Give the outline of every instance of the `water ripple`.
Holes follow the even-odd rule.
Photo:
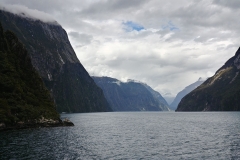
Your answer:
[[[0,132],[0,160],[11,159],[62,159],[66,160],[74,159],[78,160],[85,159],[155,159],[171,160],[186,159],[217,159],[221,160],[230,159],[240,159],[240,112],[226,112],[194,113],[154,112],[121,112],[117,113],[100,113],[78,114],[66,114],[62,115],[74,122],[75,126],[71,127],[46,128],[30,129],[14,131]]]

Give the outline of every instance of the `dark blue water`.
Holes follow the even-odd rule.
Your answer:
[[[236,159],[240,159],[240,112],[228,112],[190,113],[158,112],[121,112],[117,113],[100,113],[78,114],[64,114],[63,117],[68,117],[76,126],[70,127],[44,128],[2,132],[0,134],[0,159],[68,159],[161,159],[216,159],[221,160]]]

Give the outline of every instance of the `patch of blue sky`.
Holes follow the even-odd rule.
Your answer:
[[[180,29],[170,21],[167,23],[167,24],[162,26],[163,31],[164,30],[168,30],[169,29],[171,31],[176,31]]]
[[[132,21],[126,21],[128,22],[123,22],[124,27],[125,25],[124,29],[128,32],[130,32],[134,30],[139,31],[146,29],[141,25]]]

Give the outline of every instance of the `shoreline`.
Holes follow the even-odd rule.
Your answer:
[[[35,123],[37,122],[19,122],[13,125],[9,126],[8,126],[4,123],[0,123],[0,133],[1,131],[18,130],[25,129],[36,128],[40,128],[57,127],[63,127],[74,126],[74,123],[67,119],[62,120],[60,119],[56,121],[48,120],[50,121],[46,121],[40,122],[42,121]]]

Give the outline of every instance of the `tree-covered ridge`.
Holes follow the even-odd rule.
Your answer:
[[[42,80],[33,67],[31,63],[31,60],[27,52],[22,43],[21,44],[15,34],[10,31],[4,32],[2,27],[0,23],[0,123],[5,123],[8,127],[17,123],[35,121],[40,119],[43,117],[49,119],[55,120],[59,120],[59,115],[56,111],[53,101],[48,91],[43,84]]]

